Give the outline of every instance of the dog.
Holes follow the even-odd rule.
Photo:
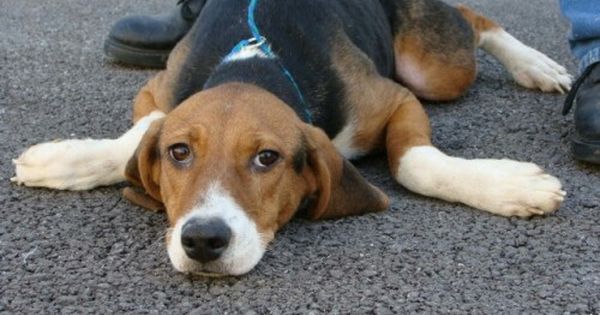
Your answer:
[[[179,43],[169,57],[167,67],[146,83],[133,102],[133,127],[117,139],[68,140],[34,145],[15,160],[16,174],[12,181],[28,186],[67,190],[81,190],[128,181],[132,184],[123,191],[128,200],[146,208],[166,211],[170,226],[167,236],[168,255],[175,269],[184,273],[243,275],[254,268],[279,229],[297,214],[314,220],[338,218],[388,209],[389,200],[383,192],[366,181],[348,161],[382,148],[386,150],[391,174],[401,185],[418,194],[464,204],[496,215],[524,217],[554,213],[566,197],[559,181],[534,164],[507,160],[469,160],[446,155],[432,145],[429,120],[419,100],[446,101],[459,99],[476,79],[476,49],[481,48],[498,59],[521,87],[563,93],[570,88],[572,78],[564,68],[546,56],[522,43],[493,21],[464,6],[452,6],[436,0],[207,0],[190,32]]]

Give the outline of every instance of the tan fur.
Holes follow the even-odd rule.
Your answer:
[[[473,10],[467,6],[461,4],[456,7],[461,13],[467,22],[469,22],[475,34],[475,42],[478,44],[480,41],[480,34],[483,32],[501,28],[496,22],[488,18],[477,13]]]
[[[315,175],[318,189],[317,194],[318,198],[317,205],[310,210],[309,215],[311,219],[321,219],[338,218],[346,216],[357,215],[375,211],[381,211],[387,209],[389,205],[389,200],[385,194],[377,188],[368,183],[358,172],[355,168],[338,153],[325,133],[319,129],[305,124],[304,133],[308,139],[308,162],[310,170]]]
[[[133,122],[135,123],[142,118],[150,114],[151,112],[156,111],[168,112],[169,109],[164,99],[165,92],[166,92],[162,84],[164,77],[165,71],[161,71],[156,76],[152,77],[138,93],[133,102]]]
[[[373,62],[348,39],[346,35],[340,34],[336,39],[333,52],[333,65],[346,87],[346,93],[345,102],[347,106],[349,120],[357,126],[353,140],[355,147],[363,153],[382,146],[384,142],[384,134],[386,122],[395,110],[394,100],[396,83],[380,76]]]
[[[398,87],[396,95],[396,110],[387,123],[386,146],[389,165],[391,173],[395,174],[398,170],[401,157],[412,147],[416,146],[431,145],[431,129],[428,117],[421,104],[417,98],[408,90]]]
[[[173,97],[174,93],[173,88],[182,68],[183,63],[188,55],[190,50],[189,39],[186,37],[179,42],[169,56],[167,64],[166,70],[161,71],[151,79],[147,83],[140,91],[134,100],[133,111],[133,121],[134,123],[154,111],[158,110],[167,113],[176,105]]]
[[[144,135],[141,142],[136,150],[134,157],[129,160],[125,170],[125,174],[129,182],[136,186],[145,188],[147,198],[149,203],[155,202],[162,203],[163,199],[160,191],[159,184],[160,170],[157,163],[160,157],[155,148],[158,142],[164,118],[153,123]],[[131,198],[138,203],[138,198]],[[141,195],[134,197],[142,197]]]
[[[355,146],[359,149],[366,152],[385,144],[392,172],[397,170],[399,159],[410,147],[420,145],[431,145],[430,138],[431,132],[428,118],[420,103],[411,91],[390,80],[379,75],[373,63],[355,46],[345,36],[339,35],[333,53],[334,66],[347,88],[347,100],[350,116],[356,125],[356,129],[353,141]],[[442,78],[439,83],[446,86],[438,89],[452,90],[447,86],[452,80]],[[468,87],[461,86],[460,94]],[[474,80],[473,78],[464,81]]]
[[[165,210],[163,204],[147,195],[144,191],[139,191],[131,187],[127,187],[123,189],[123,197],[130,201],[132,203],[138,206],[149,210],[155,212],[161,212]]]
[[[463,95],[476,78],[476,62],[474,50],[466,50],[443,54],[433,52],[427,48],[418,34],[409,33],[398,37],[395,42],[397,72],[400,81],[404,84],[419,97],[434,101],[448,101],[456,99]],[[420,77],[422,79],[415,79],[410,73]]]

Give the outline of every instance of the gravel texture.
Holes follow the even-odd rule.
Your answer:
[[[147,212],[121,199],[120,187],[102,188],[87,192],[62,192],[18,187],[8,182],[14,171],[10,161],[26,147],[39,142],[72,137],[116,137],[129,127],[131,99],[154,71],[112,65],[102,54],[103,40],[113,22],[124,15],[157,13],[172,8],[174,1],[144,0],[1,0],[0,5],[0,241],[0,313],[39,313],[232,314],[306,314],[477,313],[600,314],[600,168],[575,162],[569,152],[572,118],[559,115],[564,96],[528,91],[515,85],[496,61],[480,52],[480,72],[476,84],[464,98],[451,104],[427,105],[435,130],[435,143],[451,154],[469,157],[506,157],[537,162],[562,180],[570,196],[556,215],[528,220],[508,219],[409,193],[390,178],[383,155],[356,162],[363,173],[391,196],[393,202],[389,212],[326,222],[293,221],[280,233],[257,268],[245,277],[216,279],[186,276],[175,272],[168,261],[164,241],[166,222],[164,215]],[[559,14],[556,0],[468,0],[469,4],[499,21],[517,37],[575,71],[576,63],[570,56],[565,38],[568,27]]]

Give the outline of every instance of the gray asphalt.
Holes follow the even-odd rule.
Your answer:
[[[189,313],[302,314],[313,313],[356,314],[421,313],[488,314],[493,313],[600,314],[600,168],[573,162],[569,152],[572,118],[559,115],[564,96],[533,92],[517,87],[495,60],[480,53],[480,73],[476,84],[464,98],[451,104],[427,105],[435,130],[435,143],[450,153],[471,158],[488,157],[534,161],[562,179],[570,197],[556,215],[528,220],[499,218],[465,207],[414,195],[399,186],[389,176],[383,155],[356,162],[363,173],[392,197],[393,202],[389,212],[326,222],[293,221],[280,233],[257,268],[245,277],[212,279],[177,274],[169,264],[164,245],[165,215],[149,213],[121,199],[120,187],[102,188],[87,192],[62,192],[18,187],[8,182],[14,171],[10,161],[29,145],[58,138],[115,137],[129,127],[131,99],[154,71],[126,68],[112,64],[102,55],[101,46],[111,24],[124,15],[138,13],[157,13],[172,7],[174,1],[147,0],[1,0],[0,13],[0,313],[93,313],[178,314]],[[575,71],[576,67],[565,42],[567,24],[559,15],[556,0],[468,0],[469,4],[504,24],[514,35]]]

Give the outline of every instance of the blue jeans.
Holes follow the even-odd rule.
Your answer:
[[[560,0],[560,5],[561,11],[569,20],[571,24],[571,31],[569,35],[569,40],[572,53],[580,60],[580,72],[592,64],[600,61],[600,0]]]

